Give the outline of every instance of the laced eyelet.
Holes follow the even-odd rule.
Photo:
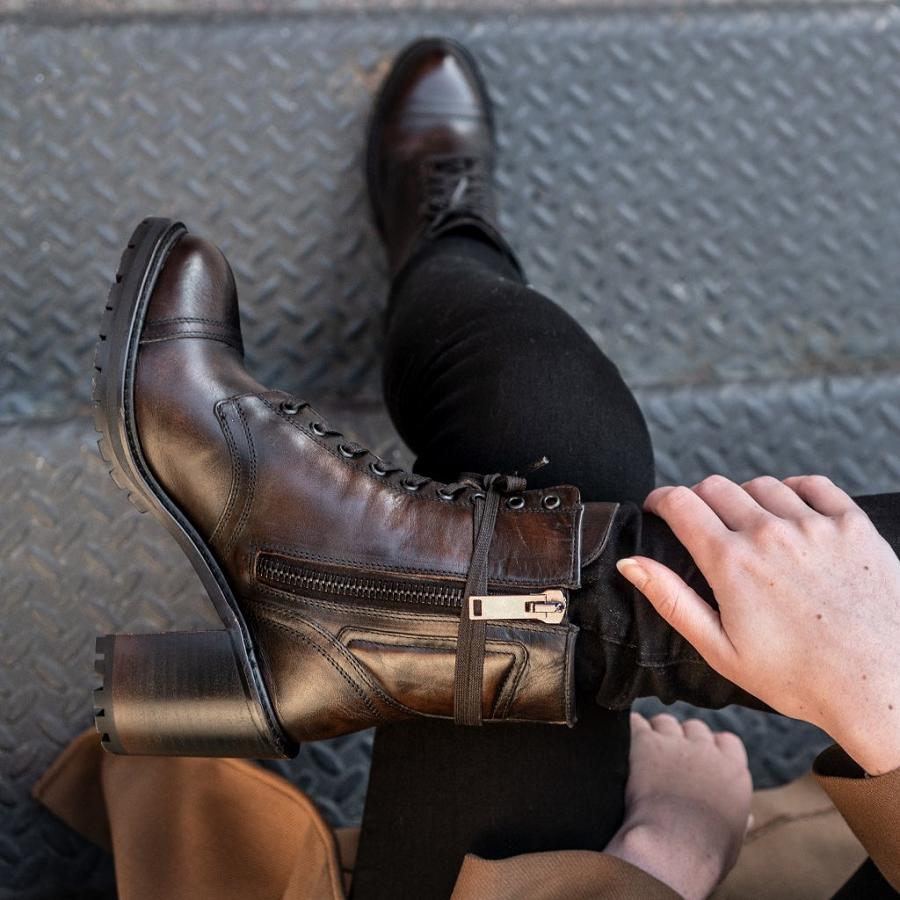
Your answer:
[[[555,494],[548,494],[543,498],[542,503],[546,509],[551,510],[558,508],[561,504],[561,500],[559,496]]]
[[[348,459],[353,459],[359,454],[351,449],[346,445],[346,444],[342,443],[338,445],[338,449],[342,456]]]
[[[405,478],[400,481],[402,487],[406,490],[412,492],[418,491],[422,487],[421,483],[417,483],[409,481],[409,480]]]
[[[443,488],[439,488],[435,491],[438,498],[444,501],[451,501],[455,500],[455,493],[446,492]]]
[[[482,492],[475,492],[470,495],[469,499],[473,504],[477,500],[481,500],[485,499],[485,494]]]
[[[318,436],[325,436],[327,432],[323,425],[319,422],[315,421],[310,423],[310,430]]]
[[[376,475],[380,477],[384,477],[388,474],[386,470],[381,467],[378,462],[373,461],[369,465],[369,469]]]
[[[526,502],[524,497],[520,495],[515,495],[510,497],[505,501],[508,508],[517,510],[521,509],[525,506]]]
[[[279,405],[280,411],[287,415],[293,416],[299,413],[305,404],[298,403],[293,401],[283,400]]]

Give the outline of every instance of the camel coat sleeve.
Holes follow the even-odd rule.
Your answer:
[[[244,760],[118,757],[102,752],[96,732],[81,735],[67,748],[34,787],[34,797],[76,830],[114,855],[120,900],[171,898],[240,900],[252,895],[257,900],[343,900],[349,881],[348,856],[309,798],[285,780]],[[587,851],[562,851],[524,855],[494,862],[467,855],[458,877],[452,900],[579,900],[583,898],[674,900],[678,895],[654,877],[610,855]],[[900,769],[875,778],[868,777],[836,746],[819,756],[813,772],[891,885],[900,889]]]
[[[812,770],[816,779],[829,796],[882,874],[894,889],[900,891],[900,768],[879,776],[870,777],[836,744],[818,755]]]
[[[610,900],[679,900],[679,894],[646,872],[616,857],[593,851],[556,851],[528,854],[490,862],[470,854],[465,858],[451,900],[482,900],[489,897],[493,900]]]

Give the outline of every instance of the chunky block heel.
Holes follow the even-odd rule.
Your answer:
[[[103,682],[94,692],[94,717],[104,748],[114,753],[146,755],[278,757],[284,754],[271,741],[269,726],[259,717],[236,660],[228,632],[220,631],[106,635],[97,639],[96,670]]]

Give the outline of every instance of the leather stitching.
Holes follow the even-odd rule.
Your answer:
[[[495,707],[492,711],[492,718],[501,719],[505,718],[512,703],[518,693],[519,686],[530,663],[530,656],[527,646],[523,644],[517,644],[524,650],[524,658],[521,665],[508,672],[498,693]],[[511,677],[512,681],[508,693],[504,694]],[[489,639],[486,644],[490,643]]]
[[[339,656],[351,667],[365,684],[369,687],[387,704],[396,703],[384,690],[374,683],[361,663],[332,635],[315,622],[302,616],[287,616],[293,621],[308,628],[321,637],[327,645],[337,651]],[[280,611],[269,610],[274,615],[279,615]],[[282,624],[286,628],[290,629],[289,625]]]
[[[255,449],[249,426],[239,400],[235,400],[234,404],[242,424],[247,444],[249,460],[249,481],[241,515],[234,530],[227,542],[223,552],[227,554],[231,551],[242,532],[250,515],[256,488],[257,473]]]
[[[378,719],[385,720],[384,716],[374,705],[364,691],[338,664],[327,652],[298,629],[289,626],[279,622],[251,613],[250,615],[265,626],[271,627],[283,633],[292,638],[297,638],[306,644],[330,664],[347,683],[360,698],[368,710]],[[311,625],[312,623],[304,622]]]
[[[566,648],[564,660],[565,664],[563,677],[564,681],[564,695],[565,717],[566,722],[573,722],[574,714],[573,694],[574,676],[574,661],[573,656],[578,628],[575,626],[570,626],[566,641]]]
[[[205,317],[183,316],[174,316],[172,317],[162,317],[145,323],[145,327],[155,327],[162,324],[179,323],[199,323],[217,326],[224,330],[229,330],[236,331],[235,326],[223,320],[219,319]]]
[[[485,656],[506,657],[510,659],[512,664],[501,680],[495,692],[495,698],[487,718],[500,720],[510,704],[525,666],[514,653],[495,650],[486,649]],[[407,645],[357,638],[353,638],[345,645],[351,653],[353,645],[377,648],[408,650],[420,651],[437,653],[450,651],[455,653],[455,647],[445,647],[416,644]],[[513,678],[515,682],[515,686],[510,692],[506,693],[509,683]],[[524,648],[526,657],[528,651]],[[440,639],[447,641],[452,639]]]
[[[232,465],[232,482],[227,503],[210,538],[210,543],[215,543],[229,520],[239,493],[242,470],[242,465],[231,429],[228,423],[225,408],[229,401],[220,401],[215,408],[215,413],[226,440]]]
[[[570,531],[569,562],[569,574],[568,578],[569,582],[580,583],[579,548],[578,542],[581,535],[581,530],[575,518],[575,511],[573,510],[569,529]]]
[[[200,338],[223,343],[236,349],[240,349],[240,344],[235,340],[222,335],[217,335],[204,332],[185,332],[162,337],[152,338],[143,338],[139,341],[142,346],[152,344],[188,338]]]

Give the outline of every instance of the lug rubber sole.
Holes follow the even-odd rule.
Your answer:
[[[98,637],[96,670],[103,681],[94,693],[94,719],[105,750],[123,754],[287,758],[296,755],[298,747],[281,729],[261,674],[249,632],[224,574],[201,537],[159,484],[142,455],[134,418],[133,389],[138,347],[144,316],[156,282],[171,249],[187,231],[181,223],[159,217],[142,220],[124,250],[106,305],[95,356],[93,398],[99,450],[115,483],[141,512],[151,512],[174,537],[193,564],[224,626],[224,630],[137,635],[121,634]]]

